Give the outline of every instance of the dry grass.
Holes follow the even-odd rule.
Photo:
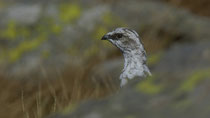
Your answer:
[[[1,104],[0,113],[0,117],[3,118],[42,118],[52,113],[62,110],[67,106],[73,104],[78,103],[84,100],[93,99],[97,99],[109,95],[118,89],[116,86],[112,84],[111,79],[106,78],[102,79],[102,82],[98,82],[92,81],[91,76],[89,73],[94,64],[90,64],[85,67],[72,67],[68,69],[64,72],[58,72],[56,79],[50,79],[50,77],[42,78],[38,78],[36,81],[32,80],[25,80],[11,79],[6,77],[0,76],[0,87],[1,85],[0,93],[1,97],[0,98],[0,106]]]

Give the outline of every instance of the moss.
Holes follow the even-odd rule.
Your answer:
[[[139,82],[136,86],[136,90],[140,92],[142,92],[146,94],[151,94],[151,95],[160,93],[163,89],[163,85],[155,83],[154,79],[155,81],[155,76],[153,75],[154,76],[150,77],[143,81]]]
[[[148,65],[153,65],[157,64],[160,60],[163,54],[164,53],[161,52],[153,54],[148,57]]]
[[[204,70],[200,70],[195,72],[191,75],[190,76],[185,82],[183,82],[178,90],[178,92],[187,92],[191,91],[205,79],[210,78],[210,69],[206,69]]]
[[[78,19],[81,14],[81,9],[79,5],[77,4],[62,4],[60,7],[60,11],[59,15],[60,13],[60,18],[63,22],[67,23],[71,23],[75,20]]]

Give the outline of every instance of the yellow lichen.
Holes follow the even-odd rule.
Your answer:
[[[52,26],[52,32],[56,34],[58,34],[62,31],[62,27],[60,25],[54,24]]]
[[[14,62],[20,58],[24,53],[32,50],[37,48],[40,44],[42,44],[43,41],[46,40],[46,36],[44,35],[42,35],[36,38],[31,40],[25,41],[21,43],[16,47],[9,51],[8,52],[8,59],[10,62]]]
[[[72,23],[72,21],[76,20],[81,14],[81,9],[79,5],[77,4],[62,4],[60,7],[60,11],[59,15],[60,13],[60,18],[63,22],[68,23]]]
[[[15,39],[17,35],[17,27],[15,23],[16,22],[10,21],[8,24],[7,28],[6,29],[1,31],[0,34],[2,38],[11,39]]]
[[[206,69],[204,70],[200,70],[195,72],[191,75],[190,76],[185,82],[183,82],[178,90],[178,92],[187,92],[192,90],[205,79],[209,79],[210,77],[210,69]]]
[[[143,92],[144,93],[154,95],[152,94],[157,94],[161,92],[163,88],[163,85],[155,83],[154,80],[155,79],[154,75],[151,77],[147,78],[147,79],[140,82],[136,85],[136,90],[140,91],[138,92]]]

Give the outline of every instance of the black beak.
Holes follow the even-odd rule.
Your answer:
[[[105,35],[100,39],[103,40],[108,40],[109,39],[109,35]]]

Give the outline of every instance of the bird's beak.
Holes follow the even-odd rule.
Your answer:
[[[109,39],[109,35],[105,34],[107,35],[105,35],[100,39],[103,40],[108,40]]]

